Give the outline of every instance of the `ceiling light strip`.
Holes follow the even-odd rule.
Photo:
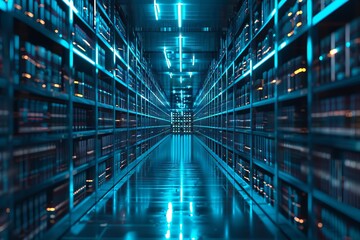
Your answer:
[[[171,63],[167,56],[166,47],[164,47],[164,55],[166,60],[167,66],[170,70],[171,64]]]
[[[180,62],[180,71],[181,73],[183,69],[182,66],[182,59],[183,61],[182,56],[182,36],[180,33],[179,38],[179,48]]]
[[[159,4],[157,4],[156,0],[154,0],[154,9],[156,21],[160,20],[159,19],[159,17],[160,11]]]
[[[178,3],[178,27],[181,28],[182,26],[182,4],[180,3]]]

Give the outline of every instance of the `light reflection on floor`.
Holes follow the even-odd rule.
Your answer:
[[[67,233],[64,239],[137,239],[141,238],[152,239],[252,239],[283,239],[275,227],[263,224],[259,217],[252,211],[252,202],[248,199],[244,200],[215,164],[211,157],[202,146],[189,135],[173,135],[150,155],[148,160],[144,161],[135,174],[130,177],[117,191],[113,191],[112,197],[105,201],[100,202],[92,212],[86,216]]]

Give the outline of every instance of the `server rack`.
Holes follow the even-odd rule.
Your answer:
[[[0,8],[0,162],[0,238],[24,237],[35,238],[41,237],[56,238],[82,216],[122,178],[170,132],[170,123],[169,106],[143,55],[140,37],[132,31],[126,16],[116,1],[110,0],[95,1],[81,0],[1,0]]]
[[[192,112],[184,111],[173,112],[171,113],[171,117],[172,133],[177,134],[191,134],[193,131],[193,126],[192,128],[193,122]]]
[[[359,165],[359,96],[359,37],[360,15],[356,9],[360,9],[359,2],[350,0],[268,0],[264,1],[242,0],[239,5],[237,14],[232,21],[217,60],[213,60],[206,80],[194,106],[194,131],[204,145],[230,173],[267,215],[292,237],[325,238],[347,238],[356,239],[360,237],[359,216],[360,192],[358,188],[360,170]]]

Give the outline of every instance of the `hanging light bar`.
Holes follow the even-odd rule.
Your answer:
[[[181,73],[183,69],[182,66],[182,36],[180,33],[179,38],[179,48],[180,62],[180,71]]]
[[[169,68],[171,67],[171,63],[167,56],[166,47],[164,47],[164,54],[166,61],[168,69]]]
[[[182,4],[180,3],[178,3],[178,27],[181,28],[182,26]]]
[[[156,0],[154,0],[154,9],[156,21],[158,21],[160,12],[159,4],[157,4]]]

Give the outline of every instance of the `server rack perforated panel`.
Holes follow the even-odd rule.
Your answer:
[[[171,131],[169,106],[158,84],[154,78],[143,55],[141,42],[128,25],[126,16],[117,1],[109,0],[96,1],[80,0],[69,1],[57,0],[20,0],[8,1],[0,0],[0,7],[0,208],[0,237],[5,239],[30,237],[55,239],[83,214],[132,168]]]
[[[184,111],[185,112],[172,112],[171,115],[172,133],[177,134],[188,134],[192,133],[193,129],[192,124],[193,126],[193,119],[192,112],[188,112]]]

